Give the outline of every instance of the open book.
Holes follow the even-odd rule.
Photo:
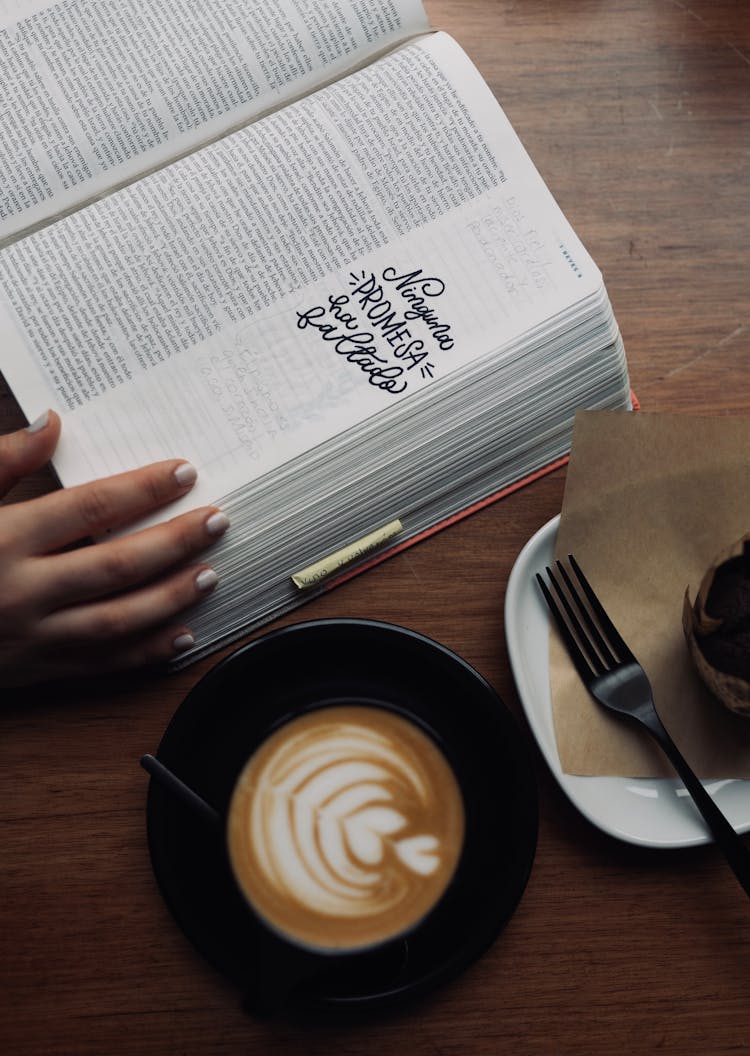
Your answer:
[[[0,367],[29,419],[51,405],[63,416],[63,434],[54,464],[62,484],[70,485],[167,457],[187,458],[199,469],[199,482],[183,504],[218,503],[233,523],[210,557],[221,585],[190,617],[197,643],[182,664],[313,597],[337,577],[435,529],[566,456],[576,409],[629,407],[629,386],[623,347],[599,272],[559,209],[479,73],[452,38],[432,31],[417,0],[0,0]]]

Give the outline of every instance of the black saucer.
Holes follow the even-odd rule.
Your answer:
[[[419,634],[392,625],[358,620],[324,620],[293,625],[258,639],[219,663],[194,687],[175,714],[159,746],[158,759],[222,813],[225,809],[238,773],[255,747],[272,729],[296,713],[329,703],[385,704],[414,718],[436,739],[453,766],[463,790],[467,823],[464,855],[455,879],[438,906],[410,937],[378,955],[350,954],[343,973],[322,975],[297,1002],[313,1012],[370,1011],[387,1007],[428,991],[457,974],[486,950],[514,911],[526,886],[537,843],[537,797],[529,753],[515,720],[486,681],[458,656]],[[268,937],[237,892],[226,865],[222,831],[204,822],[152,779],[148,796],[148,841],[154,872],[172,916],[202,955],[247,993],[262,972]]]

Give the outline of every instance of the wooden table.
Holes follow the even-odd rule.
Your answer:
[[[750,1051],[750,907],[714,849],[651,853],[613,840],[590,825],[567,803],[534,747],[541,815],[537,858],[525,896],[505,932],[466,974],[403,1012],[359,1027],[305,1028],[254,1020],[241,1012],[235,991],[199,958],[174,925],[156,889],[146,849],[144,822],[146,782],[138,756],[156,748],[165,726],[187,691],[213,663],[213,658],[172,677],[135,676],[103,684],[18,693],[5,699],[0,716],[0,1050],[8,1056],[261,1053],[573,1054],[654,1052],[715,1054]],[[565,212],[602,268],[628,351],[633,383],[645,410],[723,415],[750,413],[750,208],[750,5],[738,0],[434,0],[427,4],[433,25],[451,32],[476,60]],[[356,616],[392,621],[421,631],[457,651],[489,679],[525,726],[510,672],[504,641],[503,600],[509,572],[524,541],[560,509],[566,473],[559,471],[302,609],[287,623],[315,617]],[[3,430],[24,422],[5,388],[0,403]]]

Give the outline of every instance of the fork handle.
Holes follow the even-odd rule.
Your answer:
[[[699,780],[672,740],[655,711],[638,717],[664,750],[710,829],[718,846],[722,851],[745,892],[750,896],[750,852]]]

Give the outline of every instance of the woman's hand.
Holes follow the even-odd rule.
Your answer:
[[[18,503],[0,506],[0,686],[22,685],[58,677],[109,671],[169,659],[192,646],[194,639],[180,614],[214,589],[218,578],[206,563],[187,563],[225,532],[229,520],[214,507],[205,507],[118,539],[72,549],[63,549],[94,534],[126,525],[188,493],[197,476],[191,464],[175,459]],[[50,459],[60,434],[60,418],[52,411],[24,430],[0,437],[0,497],[19,479],[37,470]]]

